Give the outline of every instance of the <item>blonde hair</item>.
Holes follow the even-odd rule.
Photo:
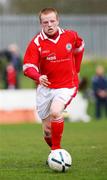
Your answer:
[[[53,12],[55,13],[57,18],[58,18],[58,13],[56,9],[54,8],[48,7],[50,8],[45,8],[40,11],[39,14],[39,19],[41,23],[41,15],[44,14],[45,14],[45,15],[50,13]]]
[[[104,67],[102,65],[98,65],[96,68],[96,74],[99,75],[103,75],[104,73]]]

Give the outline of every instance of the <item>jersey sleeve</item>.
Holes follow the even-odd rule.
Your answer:
[[[83,57],[84,49],[84,41],[81,37],[80,38],[76,32],[75,39],[75,44],[74,51],[75,63],[75,67],[78,74],[80,71],[81,62]]]
[[[30,78],[34,80],[39,81],[40,74],[39,71],[39,67],[38,69],[39,65],[39,53],[38,48],[35,43],[34,40],[34,38],[30,43],[27,48],[24,56],[23,69],[24,75],[29,77]]]

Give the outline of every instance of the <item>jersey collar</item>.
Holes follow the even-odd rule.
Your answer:
[[[50,38],[44,33],[43,28],[41,33],[44,40],[47,39],[53,42],[53,43],[57,43],[59,39],[61,34],[64,33],[64,30],[59,27],[58,28],[59,34],[57,38],[55,40]]]

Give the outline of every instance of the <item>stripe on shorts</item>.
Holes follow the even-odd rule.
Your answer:
[[[69,105],[72,100],[76,95],[78,90],[78,88],[76,87],[74,92],[70,99],[68,101],[65,105],[65,108],[64,109]]]

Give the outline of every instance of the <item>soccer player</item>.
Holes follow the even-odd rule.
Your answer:
[[[60,149],[61,147],[61,138],[63,133],[64,125],[64,119],[62,115],[63,111],[77,93],[79,81],[78,78],[78,74],[79,72],[84,50],[84,42],[81,37],[78,36],[77,32],[70,30],[65,30],[59,27],[59,17],[56,9],[52,8],[44,8],[39,14],[40,23],[41,27],[41,32],[36,35],[30,42],[26,50],[24,58],[24,62],[23,67],[24,75],[32,79],[37,82],[38,86],[37,87],[37,107],[38,113],[42,121],[43,128],[44,134],[44,138],[46,142],[51,148],[51,150]],[[77,111],[78,114],[78,108]]]

